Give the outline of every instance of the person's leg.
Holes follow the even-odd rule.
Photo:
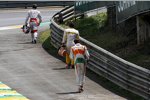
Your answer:
[[[37,34],[38,36],[37,30],[34,30],[34,43],[38,42],[37,41]]]
[[[31,35],[31,39],[33,44],[34,42],[34,34],[33,27],[33,23],[31,21],[30,23]]]
[[[75,72],[76,80],[78,88],[78,92],[81,93],[83,90],[83,85],[81,83],[82,79],[81,81],[81,67],[79,63],[76,63],[75,66]]]
[[[78,63],[78,82],[79,88],[79,92],[83,92],[83,85],[85,81],[85,67],[84,63]]]
[[[79,94],[80,93],[84,91],[83,89],[83,86],[80,86],[78,92],[79,90]]]
[[[66,60],[66,65],[68,69],[70,64],[70,68],[74,68],[74,59],[71,59],[69,55],[70,54],[70,50],[72,46],[71,45],[67,45],[66,51],[67,49]]]
[[[74,59],[71,59],[71,68],[74,68]]]
[[[82,87],[85,81],[85,74],[86,70],[85,65],[84,63],[80,63],[80,84]]]
[[[79,74],[80,70],[79,72],[79,67],[77,63],[75,65],[75,70],[76,82],[79,87],[80,85],[80,80],[79,76],[80,72]]]
[[[38,32],[37,34],[38,27],[36,23],[33,23],[33,27],[34,37],[34,43],[38,42],[37,41]]]
[[[31,34],[32,43],[34,43],[34,33],[32,31]]]
[[[66,54],[66,68],[69,68],[70,60],[69,54],[67,52]]]

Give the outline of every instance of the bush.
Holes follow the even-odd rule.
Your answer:
[[[149,65],[150,67],[150,40],[145,42],[146,43],[139,46],[136,45],[136,40],[135,36],[131,35],[132,36],[126,36],[120,33],[113,32],[113,31],[109,29],[106,24],[107,20],[107,14],[105,13],[101,13],[94,16],[89,17],[82,19],[78,19],[75,21],[76,27],[76,29],[78,29],[80,33],[80,36],[86,39],[103,48],[124,59],[128,61],[136,64],[145,68],[150,69]]]
[[[88,17],[83,19],[77,19],[75,23],[75,25],[76,27],[74,28],[78,29],[81,34],[80,35],[86,38],[87,34],[89,35],[93,35],[97,34],[98,31],[99,33],[100,28],[104,27],[107,19],[107,14],[105,13],[101,13],[99,14],[98,14],[95,16]]]

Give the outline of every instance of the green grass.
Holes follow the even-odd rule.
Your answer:
[[[107,25],[107,17],[106,13],[101,13],[95,16],[89,17],[82,19],[78,19],[75,21],[76,29],[78,29],[80,33],[80,36],[88,40],[105,49],[126,60],[133,63],[145,68],[150,69],[150,41],[144,42],[146,43],[138,46],[136,44],[136,33],[132,34],[131,36],[127,36],[123,34],[114,32],[115,31],[110,30],[108,26]]]
[[[50,39],[50,30],[45,30],[47,31],[41,32],[41,33],[38,40],[39,40],[39,42],[43,44],[49,37]],[[47,46],[48,46],[48,45],[47,44]]]
[[[81,34],[81,36],[85,37],[88,35],[86,34],[91,35],[95,35],[99,30],[100,29],[104,27],[106,23],[107,17],[106,13],[101,13],[95,16],[89,17],[82,19],[77,19],[75,23],[76,29],[78,29]]]
[[[65,59],[64,58],[59,56],[58,54],[58,50],[52,45],[51,46],[50,39],[51,41],[50,34],[51,31],[50,30],[46,30],[46,31],[40,33],[38,41],[42,44],[42,46],[45,50],[47,52],[51,55],[63,61],[65,61]]]
[[[128,38],[121,35],[116,34],[116,33],[111,31],[109,28],[105,27],[107,22],[107,14],[105,13],[101,13],[94,16],[88,17],[83,19],[79,19],[75,21],[76,30],[77,29],[78,29],[80,33],[80,36],[83,37],[88,40],[96,44],[101,47],[106,49],[107,50],[111,50],[109,49],[113,50],[117,48],[117,49],[122,47],[121,46],[125,45],[128,40]]]

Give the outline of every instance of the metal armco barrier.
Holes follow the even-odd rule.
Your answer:
[[[129,62],[122,59],[109,52],[98,46],[80,37],[81,42],[87,46],[90,52],[90,60],[88,63],[88,68],[95,72],[96,73],[108,79],[114,83],[125,89],[130,91],[142,97],[147,100],[150,100],[150,70],[146,69]],[[60,27],[54,20],[57,15],[56,13],[51,20],[51,26],[50,24],[51,34],[51,43],[54,47],[59,48],[61,44],[64,28]],[[68,9],[64,10],[67,11],[67,10]]]

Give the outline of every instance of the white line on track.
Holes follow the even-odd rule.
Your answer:
[[[15,29],[20,28],[23,26],[21,25],[14,25],[16,26],[12,26],[0,27],[0,31],[3,30]]]
[[[0,27],[0,31],[4,30],[15,29],[21,28],[23,25],[12,25],[14,26],[10,26]],[[50,22],[44,22],[39,25],[42,26],[50,24]]]

